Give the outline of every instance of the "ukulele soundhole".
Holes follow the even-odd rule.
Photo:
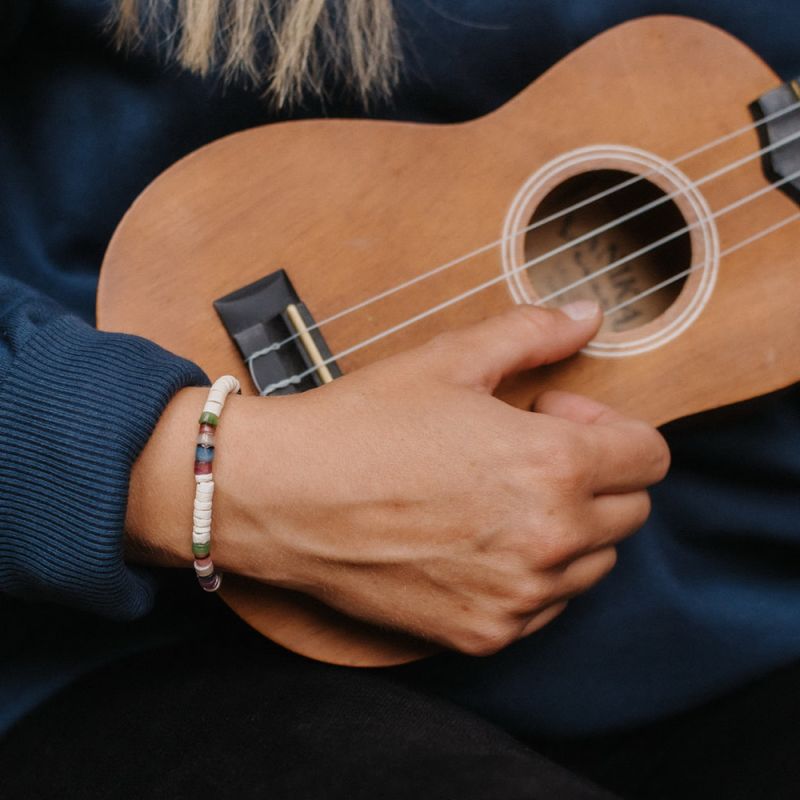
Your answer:
[[[603,331],[620,332],[639,327],[659,317],[676,301],[686,280],[682,275],[690,265],[692,249],[686,221],[677,206],[663,190],[645,179],[631,183],[632,173],[608,169],[587,172],[568,179],[551,191],[538,206],[530,222],[539,225],[525,235],[525,261],[533,263],[526,273],[539,297],[553,297],[555,306],[581,299],[596,299],[606,313]],[[676,237],[658,246],[649,247],[672,235]],[[600,194],[601,199],[580,205]],[[609,191],[629,182],[625,188]],[[562,215],[564,210],[579,207]],[[620,218],[627,221],[615,225]]]
[[[652,153],[625,145],[596,145],[570,151],[545,164],[524,182],[512,203],[504,223],[502,267],[513,301],[555,307],[580,299],[595,299],[606,312],[601,333],[582,351],[589,356],[615,358],[641,354],[666,344],[691,327],[713,294],[719,263],[719,238],[714,217],[699,187],[673,163]]]

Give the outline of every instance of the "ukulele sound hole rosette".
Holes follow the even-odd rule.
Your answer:
[[[601,332],[583,351],[595,357],[619,357],[643,353],[665,344],[686,330],[701,313],[714,288],[719,262],[719,238],[711,210],[699,189],[682,171],[651,153],[624,146],[608,145],[577,149],[548,163],[533,175],[519,191],[505,220],[502,266],[514,302],[557,306],[579,299],[595,299],[607,313]]]

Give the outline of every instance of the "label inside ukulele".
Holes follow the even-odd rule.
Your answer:
[[[659,188],[645,179],[631,180],[634,176],[625,171],[608,169],[586,172],[568,179],[549,193],[539,205],[531,221],[540,224],[528,233],[525,240],[525,260],[532,264],[526,272],[539,298],[555,297],[548,305],[561,305],[579,299],[596,299],[606,311],[620,308],[607,316],[602,329],[611,332],[623,332],[647,323],[662,314],[678,297],[686,278],[679,279],[650,294],[646,292],[690,266],[691,246],[689,234],[683,230],[687,224],[675,203]],[[550,221],[545,220],[624,183],[631,183]],[[662,245],[657,243],[671,234],[676,235]]]

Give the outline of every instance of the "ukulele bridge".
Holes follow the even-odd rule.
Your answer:
[[[301,300],[284,270],[279,270],[214,301],[214,307],[248,367],[255,387],[261,395],[286,395],[305,391],[330,382],[341,374],[317,325],[308,309]]]

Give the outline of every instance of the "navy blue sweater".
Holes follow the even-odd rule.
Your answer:
[[[274,118],[256,94],[164,69],[150,49],[126,58],[114,51],[102,29],[108,3],[103,0],[0,0],[0,358],[2,454],[0,458],[0,649],[0,730],[78,673],[126,652],[185,634],[196,626],[197,587],[125,565],[121,545],[129,471],[167,402],[180,387],[207,381],[199,368],[139,338],[98,332],[92,327],[96,279],[104,248],[120,216],[145,185],[177,158],[218,136]],[[445,655],[413,670],[422,680],[513,729],[531,732],[582,733],[613,728],[677,711],[800,655],[800,396],[794,390],[668,430],[675,463],[669,479],[654,492],[654,516],[641,533],[623,545],[617,571],[546,630],[487,660]],[[620,21],[647,13],[681,13],[704,17],[744,39],[786,77],[800,73],[800,15],[793,0],[738,3],[692,0],[541,0],[533,4],[505,0],[398,1],[407,48],[406,77],[392,104],[376,110],[381,116],[436,121],[465,119],[495,108],[585,39]],[[326,110],[339,115],[358,113],[340,99]],[[302,114],[322,113],[312,103]]]

